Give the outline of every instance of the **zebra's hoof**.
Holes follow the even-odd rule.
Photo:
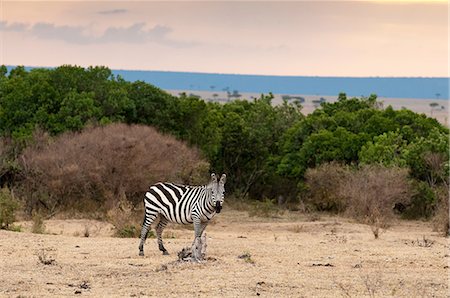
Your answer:
[[[140,251],[139,254],[139,256],[144,256],[144,252],[142,251]]]
[[[169,255],[168,251],[163,251],[163,255]]]

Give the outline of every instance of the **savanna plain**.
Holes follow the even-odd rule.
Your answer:
[[[169,225],[164,232],[165,243],[170,255],[162,255],[157,248],[156,238],[149,238],[146,243],[144,258],[138,256],[138,238],[112,238],[113,227],[107,223],[93,220],[55,219],[45,221],[46,234],[34,234],[30,232],[32,222],[20,222],[23,232],[0,231],[0,297],[55,297],[72,296],[109,297],[250,297],[254,296],[283,297],[449,297],[449,241],[435,232],[429,222],[399,220],[381,234],[379,240],[374,238],[369,226],[356,223],[346,218],[289,211],[269,218],[250,217],[247,212],[234,210],[227,206],[223,210],[206,229],[207,248],[205,262],[199,263],[178,261],[177,252],[193,242],[193,230],[188,227]]]

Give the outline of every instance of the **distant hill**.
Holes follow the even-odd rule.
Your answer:
[[[228,91],[232,93],[235,89],[240,92],[290,94],[331,95],[338,95],[341,91],[351,96],[368,96],[374,93],[380,97],[403,98],[449,99],[449,78],[400,78],[378,77],[361,78],[349,77],[316,77],[294,76],[274,76],[252,75],[198,73],[184,72],[141,71],[113,70],[113,73],[131,81],[140,80],[153,84],[163,89],[172,90]]]
[[[400,98],[439,99],[449,100],[449,78],[431,78],[413,77],[409,78],[375,77],[358,78],[354,77],[324,77],[290,76],[250,75],[179,72],[123,70],[112,70],[113,74],[122,76],[125,80],[132,81],[141,80],[167,90],[185,90],[219,92],[227,91],[232,92],[236,90],[240,92],[286,94],[319,95],[337,96],[341,91],[350,96],[368,96],[376,93],[379,97]],[[29,69],[33,67],[25,67]]]

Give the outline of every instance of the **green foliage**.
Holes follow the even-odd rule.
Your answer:
[[[5,187],[0,190],[0,228],[5,229],[10,229],[12,226],[12,224],[15,220],[15,213],[19,207],[19,203],[14,197],[11,192],[8,188]]]
[[[27,72],[22,66],[12,69],[8,75],[0,75],[0,135],[11,136],[15,139],[29,139],[36,128],[41,128],[53,134],[58,134],[68,130],[79,131],[88,123],[97,122],[106,123],[119,121],[130,123],[142,123],[154,125],[160,128],[169,126],[168,121],[176,122],[169,113],[168,107],[173,97],[159,89],[141,82],[131,83],[125,81],[119,77],[115,78],[107,67],[90,67],[86,69],[78,66],[63,65],[54,69],[34,69]]]
[[[388,167],[394,166],[405,167],[407,162],[403,153],[406,147],[406,141],[402,137],[399,131],[394,132],[390,132],[384,133],[378,136],[374,137],[372,141],[367,142],[361,149],[359,153],[359,158],[361,163],[366,164],[380,164]]]
[[[248,212],[249,216],[253,217],[255,216],[264,218],[275,217],[280,211],[277,206],[272,200],[268,199],[265,199],[261,201],[253,201],[249,207]]]
[[[140,228],[134,225],[128,224],[129,225],[125,225],[119,229],[116,229],[115,234],[116,237],[123,238],[138,238],[140,235]],[[154,238],[155,236],[153,232],[153,231],[150,230],[149,233],[148,238]]]
[[[27,71],[21,66],[14,68],[8,73],[5,66],[0,67],[0,136],[12,139],[14,143],[14,153],[5,158],[1,156],[0,179],[6,167],[8,175],[18,173],[16,158],[22,149],[30,144],[34,131],[40,129],[48,132],[53,136],[68,131],[80,131],[88,125],[105,125],[115,122],[153,126],[162,132],[170,134],[200,149],[214,171],[227,173],[229,178],[228,189],[238,195],[255,199],[274,198],[283,195],[290,203],[295,200],[308,170],[329,162],[338,162],[345,165],[380,164],[389,167],[408,167],[414,180],[426,182],[432,188],[435,184],[448,183],[449,156],[448,129],[435,120],[408,110],[395,110],[390,106],[384,109],[374,94],[367,98],[349,98],[343,93],[339,94],[337,102],[321,102],[321,107],[308,116],[301,115],[301,104],[284,102],[276,106],[272,105],[273,94],[263,95],[254,101],[236,100],[223,104],[206,102],[197,97],[182,94],[177,98],[156,87],[141,81],[128,82],[115,75],[106,67],[84,67],[64,65],[53,69],[35,69]]]
[[[94,93],[85,93],[87,92],[78,93],[71,91],[64,98],[61,103],[61,106],[57,116],[59,120],[60,127],[54,127],[54,132],[63,132],[67,130],[71,130],[76,131],[81,130],[85,125],[88,120],[96,118],[99,113],[99,109],[95,105],[93,97],[94,97]]]
[[[411,219],[423,217],[427,218],[431,217],[434,211],[437,202],[437,198],[434,192],[432,187],[430,187],[428,183],[421,181],[415,183],[414,188],[414,193],[411,199],[411,206],[407,210],[403,217],[408,218],[413,218]]]
[[[440,180],[444,180],[448,177],[449,151],[449,138],[448,131],[441,130],[437,127],[431,129],[427,137],[419,137],[406,148],[405,154],[406,161],[411,170],[411,175],[419,180],[428,181],[431,186]],[[431,154],[435,154],[440,155],[440,160],[435,166],[432,161],[426,160]]]
[[[328,161],[339,161],[347,164],[360,163],[376,163],[388,166],[410,166],[416,178],[425,179],[424,174],[419,172],[423,169],[419,156],[426,151],[448,153],[448,136],[446,144],[444,139],[448,134],[448,129],[444,127],[435,120],[406,110],[396,111],[389,107],[384,110],[380,108],[375,96],[359,99],[348,99],[344,94],[340,94],[338,101],[334,103],[322,103],[322,107],[290,127],[283,136],[282,155],[277,170],[279,174],[295,178],[302,179],[307,168],[314,167]]]
[[[229,182],[231,186],[243,196],[249,194],[254,197],[270,196],[270,190],[266,188],[255,189],[254,187],[258,181],[266,181],[270,186],[271,180],[276,179],[275,167],[279,156],[279,141],[288,127],[302,117],[298,106],[285,104],[275,107],[271,104],[272,96],[264,96],[251,102],[238,100],[225,104],[222,108],[223,122],[221,126],[221,143],[220,150],[212,162],[213,168],[227,173],[230,178]]]

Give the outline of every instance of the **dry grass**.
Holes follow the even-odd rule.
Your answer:
[[[450,217],[449,208],[449,199],[450,201],[448,187],[441,187],[437,188],[435,192],[438,199],[437,207],[436,213],[433,219],[434,229],[440,233],[444,236],[449,236],[450,232],[450,225],[449,221]]]
[[[306,198],[306,202],[317,209],[322,210],[342,212],[362,223],[370,225],[375,238],[378,238],[381,232],[389,227],[391,222],[394,218],[393,207],[396,203],[400,202],[404,203],[410,200],[411,194],[411,187],[409,182],[407,169],[397,168],[388,168],[375,165],[362,167],[354,169],[334,163],[320,165],[318,168],[308,170],[306,174],[306,183],[308,191]]]
[[[167,228],[168,232],[176,232],[177,238],[166,239],[166,247],[172,254],[164,257],[157,248],[156,239],[147,239],[146,257],[138,257],[139,239],[109,237],[106,228],[110,225],[89,220],[47,220],[46,225],[49,232],[56,231],[58,235],[22,233],[0,231],[1,244],[0,261],[4,274],[0,274],[0,296],[59,296],[72,296],[76,290],[87,296],[140,297],[144,296],[185,297],[249,297],[257,295],[269,297],[418,297],[447,297],[449,289],[447,277],[449,256],[447,240],[433,232],[431,223],[411,221],[402,221],[392,227],[379,240],[374,240],[367,226],[350,222],[345,218],[325,216],[314,222],[305,222],[305,215],[288,212],[278,218],[265,219],[248,216],[246,212],[232,211],[226,207],[218,217],[215,225],[207,227],[208,244],[206,262],[198,264],[177,262],[177,252],[192,244],[193,234],[190,230]],[[87,224],[91,227],[89,238],[72,236],[74,230],[82,232]],[[44,260],[55,260],[55,265],[44,265],[35,255],[43,249],[45,254]],[[435,243],[428,247],[407,244],[418,240],[422,243],[424,238]],[[63,226],[65,231],[61,236],[58,231]],[[297,226],[302,226],[301,232],[296,232]]]

